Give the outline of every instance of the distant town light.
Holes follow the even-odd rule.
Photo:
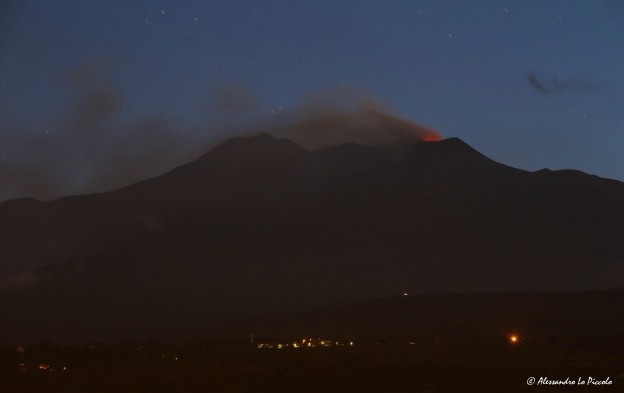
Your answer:
[[[409,293],[405,292],[404,291],[403,296],[409,296]]]
[[[519,343],[520,339],[519,338],[516,334],[513,334],[509,336],[509,342],[513,344],[515,344]]]
[[[297,349],[302,348],[332,347],[335,346],[343,346],[347,345],[351,346],[355,345],[353,341],[347,341],[343,342],[337,341],[327,338],[323,339],[317,338],[306,338],[304,339],[296,340],[289,342],[265,343],[261,343],[255,344],[256,348],[261,349],[265,348],[270,349],[276,348],[277,349],[283,349],[292,347]]]

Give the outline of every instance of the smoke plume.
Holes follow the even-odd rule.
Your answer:
[[[253,116],[254,110],[260,107],[259,101],[248,91],[239,87],[225,87],[213,91],[210,109],[212,127],[207,130],[191,129],[163,116],[145,118],[132,121],[122,120],[121,113],[127,104],[121,91],[105,78],[101,65],[90,65],[76,70],[65,78],[71,93],[70,108],[66,115],[50,129],[28,130],[18,127],[0,126],[0,201],[20,197],[32,197],[45,200],[66,195],[108,191],[160,174],[196,158],[224,139],[264,131],[279,137],[289,138],[309,150],[317,149],[349,142],[372,145],[391,143],[399,140],[412,141],[434,141],[442,138],[435,131],[395,115],[367,94],[347,89],[335,89],[314,96],[295,109],[278,111],[272,110],[265,116]]]
[[[358,91],[342,89],[334,89],[314,96],[297,109],[279,116],[272,122],[264,126],[262,130],[279,137],[284,137],[292,140],[308,150],[314,150],[346,143],[355,143],[369,145],[377,145],[403,141],[417,142],[422,141],[436,141],[442,138],[436,131],[393,114],[384,106],[369,95]]]

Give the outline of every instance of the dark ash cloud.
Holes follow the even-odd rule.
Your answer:
[[[561,79],[555,76],[548,79],[539,75],[535,71],[531,71],[524,76],[531,87],[540,93],[547,95],[569,91],[570,92],[574,91],[584,93],[590,93],[604,89],[606,87],[606,83],[600,83],[584,80],[576,75]]]
[[[19,127],[0,126],[0,201],[14,198],[29,197],[46,200],[68,195],[110,191],[163,173],[198,157],[223,140],[235,136],[264,132],[291,139],[309,151],[348,142],[372,145],[390,143],[400,140],[419,141],[441,140],[440,134],[431,129],[395,115],[366,93],[347,89],[335,89],[318,94],[294,109],[269,110],[266,116],[253,115],[259,101],[246,89],[231,86],[211,91],[213,105],[206,129],[195,129],[163,116],[126,120],[121,115],[126,103],[122,93],[112,82],[106,80],[103,67],[90,65],[69,73],[65,79],[70,90],[70,106],[65,116],[48,129],[30,130]]]
[[[69,108],[62,118],[43,130],[32,130],[17,126],[0,126],[0,201],[20,197],[32,197],[45,200],[66,195],[108,191],[164,172],[195,157],[206,145],[202,142],[184,140],[184,136],[194,132],[161,116],[157,116],[134,120],[121,120],[119,116],[125,104],[121,90],[105,78],[105,66],[91,64],[77,69],[64,75],[65,86],[69,88]]]
[[[314,150],[346,143],[355,143],[367,145],[376,145],[392,143],[398,141],[436,141],[443,138],[437,131],[394,114],[388,108],[377,101],[370,94],[352,89],[338,88],[328,90],[314,95],[296,109],[278,114],[264,124],[241,133],[267,132],[277,137],[284,137],[292,140],[308,150]]]

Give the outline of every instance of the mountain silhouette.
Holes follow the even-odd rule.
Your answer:
[[[258,337],[331,337],[344,338],[346,333],[350,339],[362,340],[431,338],[458,339],[480,337],[507,337],[514,333],[530,339],[600,339],[619,340],[624,324],[624,315],[616,311],[624,307],[624,290],[614,290],[571,292],[504,293],[436,294],[407,295],[365,300],[317,309],[312,311],[274,315],[238,323],[223,330],[223,335],[235,331],[241,336],[252,330]]]
[[[16,324],[0,329],[0,342],[4,339],[120,337],[146,335],[197,333],[221,320],[335,304],[403,293],[474,292],[604,289],[622,287],[624,248],[621,237],[624,226],[624,184],[571,170],[526,172],[492,161],[456,137],[436,142],[401,142],[377,146],[346,144],[309,152],[290,141],[262,134],[251,137],[230,139],[194,161],[161,175],[111,192],[69,197],[43,202],[27,198],[0,203],[0,304]]]

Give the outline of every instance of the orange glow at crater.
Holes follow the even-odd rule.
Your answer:
[[[423,127],[422,126],[420,137],[422,141],[427,142],[434,142],[442,140],[442,136],[434,130]]]

